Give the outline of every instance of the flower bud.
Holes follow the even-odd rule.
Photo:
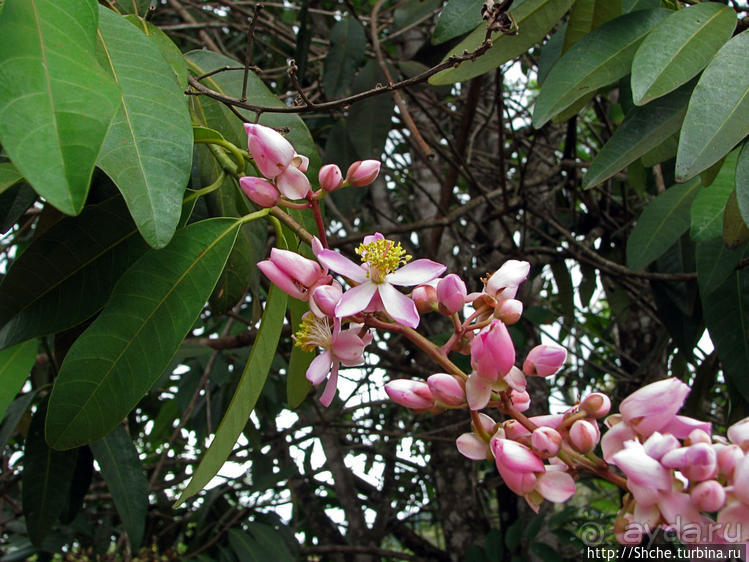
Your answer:
[[[357,187],[365,186],[373,182],[379,173],[381,165],[380,161],[374,160],[355,161],[348,169],[346,175],[346,180],[350,186]]]
[[[267,178],[274,178],[287,168],[292,162],[296,153],[292,145],[279,133],[273,129],[262,125],[245,123],[244,127],[248,135],[248,149],[261,173]]]
[[[494,315],[507,325],[511,325],[517,323],[522,316],[523,308],[523,304],[519,300],[513,299],[503,299],[496,305]]]
[[[561,447],[562,442],[562,438],[557,430],[547,427],[539,427],[532,432],[531,437],[531,448],[541,459],[546,459],[557,455]]]
[[[502,424],[507,439],[514,440],[523,440],[528,438],[531,436],[531,432],[515,419],[509,419]]]
[[[575,450],[584,454],[591,452],[597,444],[600,438],[600,433],[597,427],[592,423],[586,420],[576,420],[569,429],[569,442]]]
[[[343,177],[340,168],[334,164],[326,164],[320,168],[318,176],[320,186],[327,192],[331,192],[337,190],[343,183]]]
[[[646,453],[651,457],[659,461],[666,454],[681,447],[680,441],[670,434],[662,434],[659,432],[654,432],[643,444]]]
[[[311,291],[309,300],[310,308],[315,315],[319,317],[335,317],[335,308],[342,296],[342,288],[338,283],[334,282],[334,284],[317,286]]]
[[[518,411],[523,412],[530,408],[531,400],[530,396],[527,391],[518,391],[513,389],[510,394],[512,403],[513,405]]]
[[[414,302],[419,313],[422,314],[435,310],[438,302],[437,293],[435,287],[427,284],[423,285],[420,285],[414,288],[412,292],[411,297]]]
[[[483,329],[474,337],[471,350],[471,365],[479,376],[493,382],[510,371],[515,361],[515,349],[510,335],[504,323],[498,320],[493,320],[491,324]]]
[[[457,274],[449,274],[438,281],[436,290],[439,303],[442,309],[446,311],[449,316],[462,310],[464,305],[467,294],[467,290],[464,282]]]
[[[242,190],[247,196],[252,201],[261,208],[269,208],[278,204],[280,197],[278,190],[271,182],[263,178],[248,176],[239,178],[239,183]]]
[[[509,488],[519,495],[524,495],[531,492],[535,488],[536,482],[536,473],[545,473],[545,466],[541,459],[526,446],[511,440],[494,438],[490,441],[490,445],[498,471]]]
[[[289,295],[305,302],[309,299],[309,292],[315,285],[324,284],[330,281],[330,277],[325,274],[318,263],[288,250],[273,248],[269,259],[260,262],[256,265],[269,279],[273,283]]]
[[[684,444],[686,445],[690,445],[698,443],[702,443],[710,445],[712,442],[710,435],[703,430],[698,428],[690,432]]]
[[[707,480],[695,485],[690,493],[690,497],[692,502],[698,510],[710,513],[718,511],[722,508],[725,503],[726,495],[725,490],[721,484],[715,480]]]
[[[749,449],[749,418],[745,418],[728,427],[727,435],[731,443],[738,445],[744,450]]]
[[[640,435],[647,437],[654,431],[661,431],[676,415],[683,405],[690,390],[686,384],[675,377],[658,381],[645,386],[634,392],[622,401],[619,409],[624,418]]]
[[[731,483],[733,480],[735,468],[744,457],[744,453],[738,445],[733,444],[721,448],[717,454],[718,465],[720,475]]]
[[[523,365],[523,371],[526,375],[544,377],[552,375],[557,372],[561,368],[565,361],[567,353],[565,349],[559,346],[542,344],[535,347],[530,351]]]
[[[437,373],[427,378],[427,384],[433,396],[439,401],[448,406],[458,406],[466,403],[466,396],[464,387],[454,376],[444,373]]]
[[[400,405],[413,410],[420,411],[428,410],[434,406],[435,401],[426,383],[421,381],[402,379],[395,379],[385,384],[385,390],[391,400]]]
[[[580,409],[585,412],[590,416],[594,418],[599,419],[605,416],[609,413],[611,406],[611,401],[609,397],[602,393],[592,393],[584,398],[580,404]]]

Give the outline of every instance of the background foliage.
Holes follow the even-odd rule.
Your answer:
[[[257,211],[239,190],[235,177],[254,172],[239,150],[246,144],[243,119],[283,129],[299,153],[310,156],[311,178],[322,163],[382,158],[384,172],[371,188],[342,190],[325,199],[330,245],[350,254],[363,235],[376,230],[402,241],[412,255],[441,261],[480,288],[480,278],[511,257],[532,262],[531,280],[522,292],[527,314],[511,331],[521,354],[546,337],[569,348],[571,363],[550,384],[531,387],[534,407],[572,402],[587,388],[609,392],[616,401],[643,384],[673,373],[693,386],[685,412],[723,426],[748,414],[749,310],[749,149],[744,141],[749,131],[749,9],[744,1],[606,0],[516,0],[510,8],[518,33],[487,33],[479,0],[249,2],[182,0],[6,0],[0,4],[0,239],[0,448],[0,539],[6,561],[63,552],[73,558],[246,560],[271,559],[576,560],[587,539],[579,530],[586,521],[610,522],[620,503],[616,490],[590,478],[567,506],[534,515],[506,489],[490,463],[470,463],[453,445],[465,422],[450,414],[416,416],[385,401],[382,385],[388,378],[429,376],[433,368],[405,339],[384,337],[369,349],[368,366],[342,372],[348,383],[328,410],[320,407],[303,375],[312,356],[292,348],[290,336],[305,308],[267,285],[254,266],[274,245],[308,251],[293,232]],[[426,317],[421,328],[437,342],[447,329],[442,318]],[[307,216],[293,218],[313,232]]]

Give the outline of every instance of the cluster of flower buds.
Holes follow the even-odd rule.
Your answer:
[[[248,135],[248,150],[263,177],[248,176],[240,178],[239,183],[245,194],[260,207],[267,208],[279,204],[282,196],[288,200],[298,200],[305,199],[311,194],[318,198],[325,193],[347,186],[359,187],[372,183],[380,171],[380,162],[375,160],[358,161],[349,166],[345,180],[338,165],[329,164],[322,167],[319,172],[318,179],[321,189],[313,193],[311,184],[306,175],[309,164],[309,158],[297,153],[289,141],[272,128],[257,124],[245,123],[245,129]]]

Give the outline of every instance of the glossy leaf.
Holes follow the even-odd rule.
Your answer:
[[[642,10],[658,8],[660,5],[660,0],[621,0],[622,8],[622,13],[627,13],[635,11]]]
[[[116,110],[118,88],[97,63],[94,55],[98,15],[95,0],[6,0],[0,13],[0,35],[3,47],[0,51],[0,141],[16,167],[39,194],[64,213],[77,215],[84,205],[96,158]]]
[[[737,248],[749,240],[749,228],[740,213],[738,205],[736,191],[734,190],[730,194],[725,207],[723,215],[723,241],[730,249]]]
[[[652,200],[642,212],[627,242],[626,254],[628,267],[632,270],[642,269],[660,256],[681,237],[689,227],[689,212],[691,203],[700,187],[700,180],[693,180],[688,183],[672,186]]]
[[[173,235],[180,217],[184,191],[188,181],[192,163],[193,134],[184,94],[176,82],[171,79],[172,71],[156,45],[127,20],[102,7],[100,11],[100,58],[114,77],[121,89],[120,107],[108,133],[97,163],[115,183],[124,197],[137,226],[145,240],[153,247],[160,248],[166,245]]]
[[[702,74],[693,92],[683,124],[676,161],[676,176],[678,181],[683,181],[692,177],[709,167],[726,154],[749,133],[749,74],[746,70],[746,54],[749,50],[749,31],[744,31],[727,42],[719,51]]]
[[[188,75],[187,64],[183,54],[169,36],[156,26],[140,17],[133,15],[129,15],[124,18],[134,25],[139,29],[156,45],[165,61],[171,66],[178,84],[184,90],[188,84]]]
[[[91,449],[104,477],[116,508],[130,541],[131,548],[137,550],[141,544],[145,528],[146,516],[149,503],[148,499],[149,487],[136,449],[133,442],[124,427],[119,426],[103,438],[91,443]]]
[[[42,404],[33,416],[25,443],[22,482],[22,501],[27,530],[32,543],[38,546],[47,534],[62,512],[66,504],[78,454],[78,450],[57,451],[50,448],[44,440],[44,419],[48,409]]]
[[[35,360],[38,347],[38,341],[29,341],[4,350],[0,352],[0,421],[4,417],[6,410],[27,379]]]
[[[117,279],[145,250],[146,246],[134,226],[121,199],[117,197],[88,208],[78,217],[66,219],[56,224],[36,239],[12,265],[0,286],[0,348],[30,339],[67,329],[77,325],[91,316],[104,305]]]
[[[601,25],[621,15],[621,0],[576,0],[570,12],[563,45],[563,53],[568,50],[583,37]]]
[[[218,428],[210,446],[203,456],[190,481],[176,502],[175,507],[200,491],[218,472],[230,454],[250,415],[260,395],[273,360],[280,336],[287,304],[287,295],[274,286],[271,286],[259,330],[234,395]]]
[[[546,77],[553,66],[558,61],[562,54],[562,48],[566,31],[566,23],[563,23],[554,33],[544,45],[542,46],[538,61],[537,78],[539,86],[543,85]]]
[[[435,85],[444,85],[466,80],[478,76],[503,64],[526,52],[533,46],[541,41],[572,5],[574,0],[526,0],[511,8],[511,12],[518,25],[517,35],[495,34],[491,37],[492,47],[485,53],[476,59],[463,62],[460,66],[442,71],[430,78],[429,83]],[[482,44],[486,35],[486,23],[481,23],[475,30],[448,53],[445,58],[468,51],[472,51]]]
[[[745,142],[739,154],[735,170],[735,181],[737,196],[737,202],[742,216],[745,222],[749,225],[749,143]]]
[[[691,211],[691,220],[690,237],[696,241],[705,241],[721,237],[724,208],[729,197],[734,190],[734,177],[738,152],[734,151],[726,159],[712,183],[709,187],[700,190],[692,204]]]
[[[212,219],[195,223],[179,231],[165,249],[148,251],[123,275],[113,290],[107,305],[91,326],[76,340],[64,360],[52,391],[47,422],[47,441],[54,447],[60,449],[91,442],[108,434],[137,403],[163,372],[197,318],[211,292],[233,246],[239,225],[236,219]]]
[[[593,160],[583,180],[583,188],[588,189],[602,182],[663,143],[678,131],[684,117],[691,92],[691,85],[685,85],[684,87],[663,98],[642,107],[637,107],[631,111]]]
[[[431,41],[433,45],[437,45],[464,34],[471,31],[482,23],[481,9],[483,4],[483,0],[449,0],[440,14],[434,29]]]
[[[326,96],[331,99],[344,95],[349,91],[353,77],[364,57],[367,41],[363,27],[356,19],[347,15],[335,24],[330,32],[331,47],[324,60],[323,86]]]
[[[0,194],[23,179],[23,175],[9,162],[2,162],[0,165]]]
[[[8,407],[0,425],[0,449],[4,448],[10,438],[19,428],[21,421],[38,393],[38,389],[21,395],[16,398]]]
[[[586,94],[613,83],[629,73],[632,59],[638,46],[651,30],[671,12],[663,9],[637,11],[619,17],[594,30],[579,41],[563,56],[551,70],[537,99],[533,114],[533,124],[537,129]]]
[[[671,158],[675,157],[678,144],[678,134],[674,134],[666,139],[657,146],[649,151],[640,158],[640,161],[644,167],[648,168],[671,159]],[[703,177],[703,186],[705,181]]]
[[[37,194],[28,183],[23,182],[15,185],[0,193],[0,234],[7,231],[22,218],[27,209],[32,205],[37,198]]]
[[[721,238],[697,242],[695,253],[697,275],[701,293],[709,295],[719,289],[728,277],[732,275],[742,258],[746,253],[746,247],[744,246],[734,249],[728,249]]]
[[[632,64],[631,82],[634,104],[643,105],[674,90],[691,79],[705,67],[713,56],[730,37],[736,25],[736,13],[731,7],[712,2],[704,2],[673,13],[662,21],[642,43],[635,54]]]

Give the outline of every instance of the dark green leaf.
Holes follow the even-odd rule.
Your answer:
[[[100,468],[129,539],[132,549],[137,551],[141,544],[144,531],[148,506],[148,483],[144,474],[137,450],[127,432],[122,426],[118,426],[110,433],[103,438],[91,443],[91,448]]]
[[[10,438],[15,432],[29,407],[39,390],[34,390],[16,398],[6,410],[6,414],[0,426],[0,450],[4,447]]]
[[[538,128],[573,104],[586,94],[613,83],[629,73],[631,62],[637,48],[648,33],[671,12],[664,9],[631,12],[607,23],[596,29],[577,42],[557,63],[551,70],[537,99],[533,114],[533,126]]]
[[[562,52],[566,52],[583,37],[601,25],[621,15],[621,0],[576,0],[570,12],[566,30]]]
[[[2,420],[8,407],[22,387],[28,376],[34,363],[38,346],[38,341],[32,340],[0,351],[0,420]]]
[[[696,241],[705,241],[721,237],[723,213],[728,199],[734,189],[734,177],[738,151],[734,151],[726,159],[709,188],[701,189],[695,198],[691,208],[691,220],[690,237]]]
[[[248,525],[248,530],[259,546],[271,554],[272,559],[276,562],[293,562],[295,558],[290,551],[283,538],[283,534],[268,525],[256,522],[250,522]]]
[[[118,197],[86,209],[79,217],[63,220],[53,226],[33,242],[11,266],[0,287],[0,348],[32,338],[71,328],[87,319],[103,306],[119,276],[142,254],[146,247],[128,216],[122,200]]]
[[[678,145],[678,134],[674,134],[666,139],[657,146],[649,151],[640,158],[640,161],[643,166],[648,168],[671,159],[671,158],[675,157]],[[703,185],[705,185],[704,178],[703,179]]]
[[[69,214],[78,214],[84,205],[96,158],[116,109],[118,89],[97,63],[94,56],[98,15],[96,0],[6,0],[0,13],[0,35],[3,47],[0,53],[0,141],[16,167],[38,193],[60,210]]]
[[[736,25],[736,13],[732,8],[713,2],[704,2],[673,13],[662,21],[642,43],[635,54],[632,64],[631,82],[634,104],[643,105],[656,98],[665,95],[688,81],[704,68],[716,52],[730,37]]]
[[[749,225],[749,142],[745,142],[739,154],[735,170],[735,181],[737,196],[737,202],[742,216],[745,222]]]
[[[77,449],[78,453],[68,496],[66,499],[66,504],[60,516],[61,523],[70,525],[81,511],[86,494],[90,487],[93,475],[93,466],[94,458],[88,445]]]
[[[23,179],[23,175],[9,162],[0,162],[0,194]]]
[[[722,239],[718,238],[697,243],[695,252],[698,280],[701,294],[709,295],[717,290],[733,272],[746,252],[746,248],[744,246],[734,249],[727,248]]]
[[[0,234],[8,231],[24,214],[29,207],[33,204],[37,197],[36,193],[26,182],[12,186],[0,194]]]
[[[234,395],[218,428],[210,446],[204,455],[192,478],[178,499],[176,507],[201,490],[214,477],[230,454],[233,447],[245,426],[261,392],[273,360],[280,335],[286,309],[287,295],[272,285],[268,298],[258,334]]]
[[[723,215],[723,241],[731,249],[736,248],[749,240],[749,228],[741,215],[738,205],[736,191],[734,190],[730,194],[725,207]]]
[[[348,136],[357,153],[359,159],[380,159],[383,151],[388,134],[392,127],[391,119],[394,111],[394,102],[392,96],[386,94],[370,98],[352,106],[346,124]],[[372,60],[367,63],[357,76],[354,82],[354,91],[359,92],[373,87],[384,78],[376,62]]]
[[[472,30],[482,23],[481,9],[483,4],[483,0],[449,0],[445,7],[440,14],[434,29],[432,37],[432,44],[437,45],[459,36]]]
[[[361,61],[363,60],[367,43],[363,27],[356,19],[347,15],[334,25],[330,33],[331,46],[324,60],[323,86],[326,96],[331,99],[345,95],[349,91],[353,77]]]
[[[517,35],[494,34],[492,38],[492,47],[483,55],[474,60],[463,62],[460,66],[442,71],[430,78],[429,83],[435,85],[444,85],[466,80],[478,76],[503,64],[526,52],[534,45],[541,41],[572,5],[574,0],[526,0],[511,8],[511,12],[518,25]],[[468,51],[473,51],[484,42],[487,24],[481,23],[472,33],[449,52],[445,58]]]
[[[680,238],[689,227],[690,221],[690,205],[701,185],[699,180],[693,180],[685,184],[674,185],[651,201],[641,214],[627,242],[627,266],[634,271],[645,267],[661,255]]]
[[[587,189],[595,186],[612,176],[677,133],[683,120],[693,85],[688,84],[667,96],[642,107],[637,107],[628,114],[609,140],[593,160],[583,180],[583,188]]]
[[[562,47],[566,31],[566,23],[563,23],[543,46],[539,57],[537,75],[537,79],[539,86],[543,84],[549,72],[553,66],[558,61],[562,54]]]
[[[718,52],[702,74],[693,92],[683,124],[677,156],[675,173],[678,181],[683,181],[692,177],[709,167],[725,155],[749,132],[749,72],[746,72],[746,54],[749,50],[749,31],[744,31],[727,42]]]
[[[148,251],[122,277],[113,290],[107,305],[91,326],[76,340],[64,360],[52,391],[47,426],[47,441],[55,448],[69,448],[98,439],[110,432],[137,403],[163,372],[197,318],[212,290],[234,244],[240,221],[229,219],[212,219],[195,223],[179,231],[165,249]]]
[[[160,248],[166,245],[173,235],[180,217],[184,191],[189,178],[192,159],[193,134],[184,94],[178,84],[170,78],[172,70],[163,58],[157,46],[132,24],[104,7],[100,7],[100,58],[114,77],[121,89],[120,107],[105,140],[97,163],[115,183],[123,195],[138,228],[145,240],[153,247]]]
[[[656,8],[660,6],[660,0],[622,0],[622,13],[628,13],[634,11],[641,10],[652,9]]]

